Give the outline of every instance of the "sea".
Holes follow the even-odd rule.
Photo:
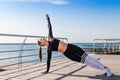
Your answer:
[[[38,55],[39,51],[38,52],[39,46],[37,44],[31,43],[27,43],[23,45],[24,44],[10,43],[3,43],[1,44],[0,45],[0,61],[5,60],[7,60],[17,62],[21,61],[22,62],[30,62],[34,64],[35,64],[39,63],[39,59]],[[70,43],[76,45],[82,48],[93,48],[93,43]],[[55,60],[64,58],[66,57],[62,54],[57,52],[52,52],[52,60]],[[42,47],[43,61],[43,62],[47,61],[47,47]],[[99,45],[96,47],[103,47],[103,44],[98,43],[97,45]],[[95,54],[92,52],[85,52],[89,54]]]

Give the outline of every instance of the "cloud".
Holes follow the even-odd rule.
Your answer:
[[[51,0],[49,1],[53,4],[61,5],[68,4],[70,3],[66,0]]]
[[[70,3],[66,0],[0,0],[0,2],[42,2],[54,4],[59,5],[63,5],[68,4]]]
[[[43,0],[0,0],[2,2],[41,2]]]

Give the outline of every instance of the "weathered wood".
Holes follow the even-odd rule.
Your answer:
[[[43,63],[30,66],[21,68],[19,69],[12,70],[1,72],[0,73],[0,80],[119,80],[120,78],[120,63],[119,58],[120,60],[120,55],[91,55],[103,63],[110,68],[114,75],[113,77],[107,77],[103,75],[102,71],[98,70],[95,69],[88,66],[87,65],[75,62],[72,61],[67,59],[62,59],[54,61],[52,61],[51,66],[50,73],[46,74],[47,75],[42,75],[41,72],[46,70],[46,63]]]

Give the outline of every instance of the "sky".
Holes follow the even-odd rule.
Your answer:
[[[47,36],[48,32],[47,23],[45,16],[47,14],[49,14],[51,20],[53,31],[54,38],[55,37],[63,37],[68,38],[69,42],[76,42],[74,43],[80,42],[78,43],[87,42],[93,42],[93,40],[97,38],[101,39],[108,38],[120,38],[120,0],[0,0],[0,33],[13,34],[31,35],[40,36]]]

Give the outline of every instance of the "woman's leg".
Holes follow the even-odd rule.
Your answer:
[[[88,55],[85,57],[85,62],[84,63],[89,66],[94,68],[97,69],[104,71],[104,73],[106,73],[108,77],[112,75],[111,71],[110,70],[110,69],[105,66],[100,62],[96,59]]]
[[[85,62],[84,63],[90,66],[100,70],[104,70],[104,68],[105,66],[96,59],[88,55],[87,55],[85,59]]]

